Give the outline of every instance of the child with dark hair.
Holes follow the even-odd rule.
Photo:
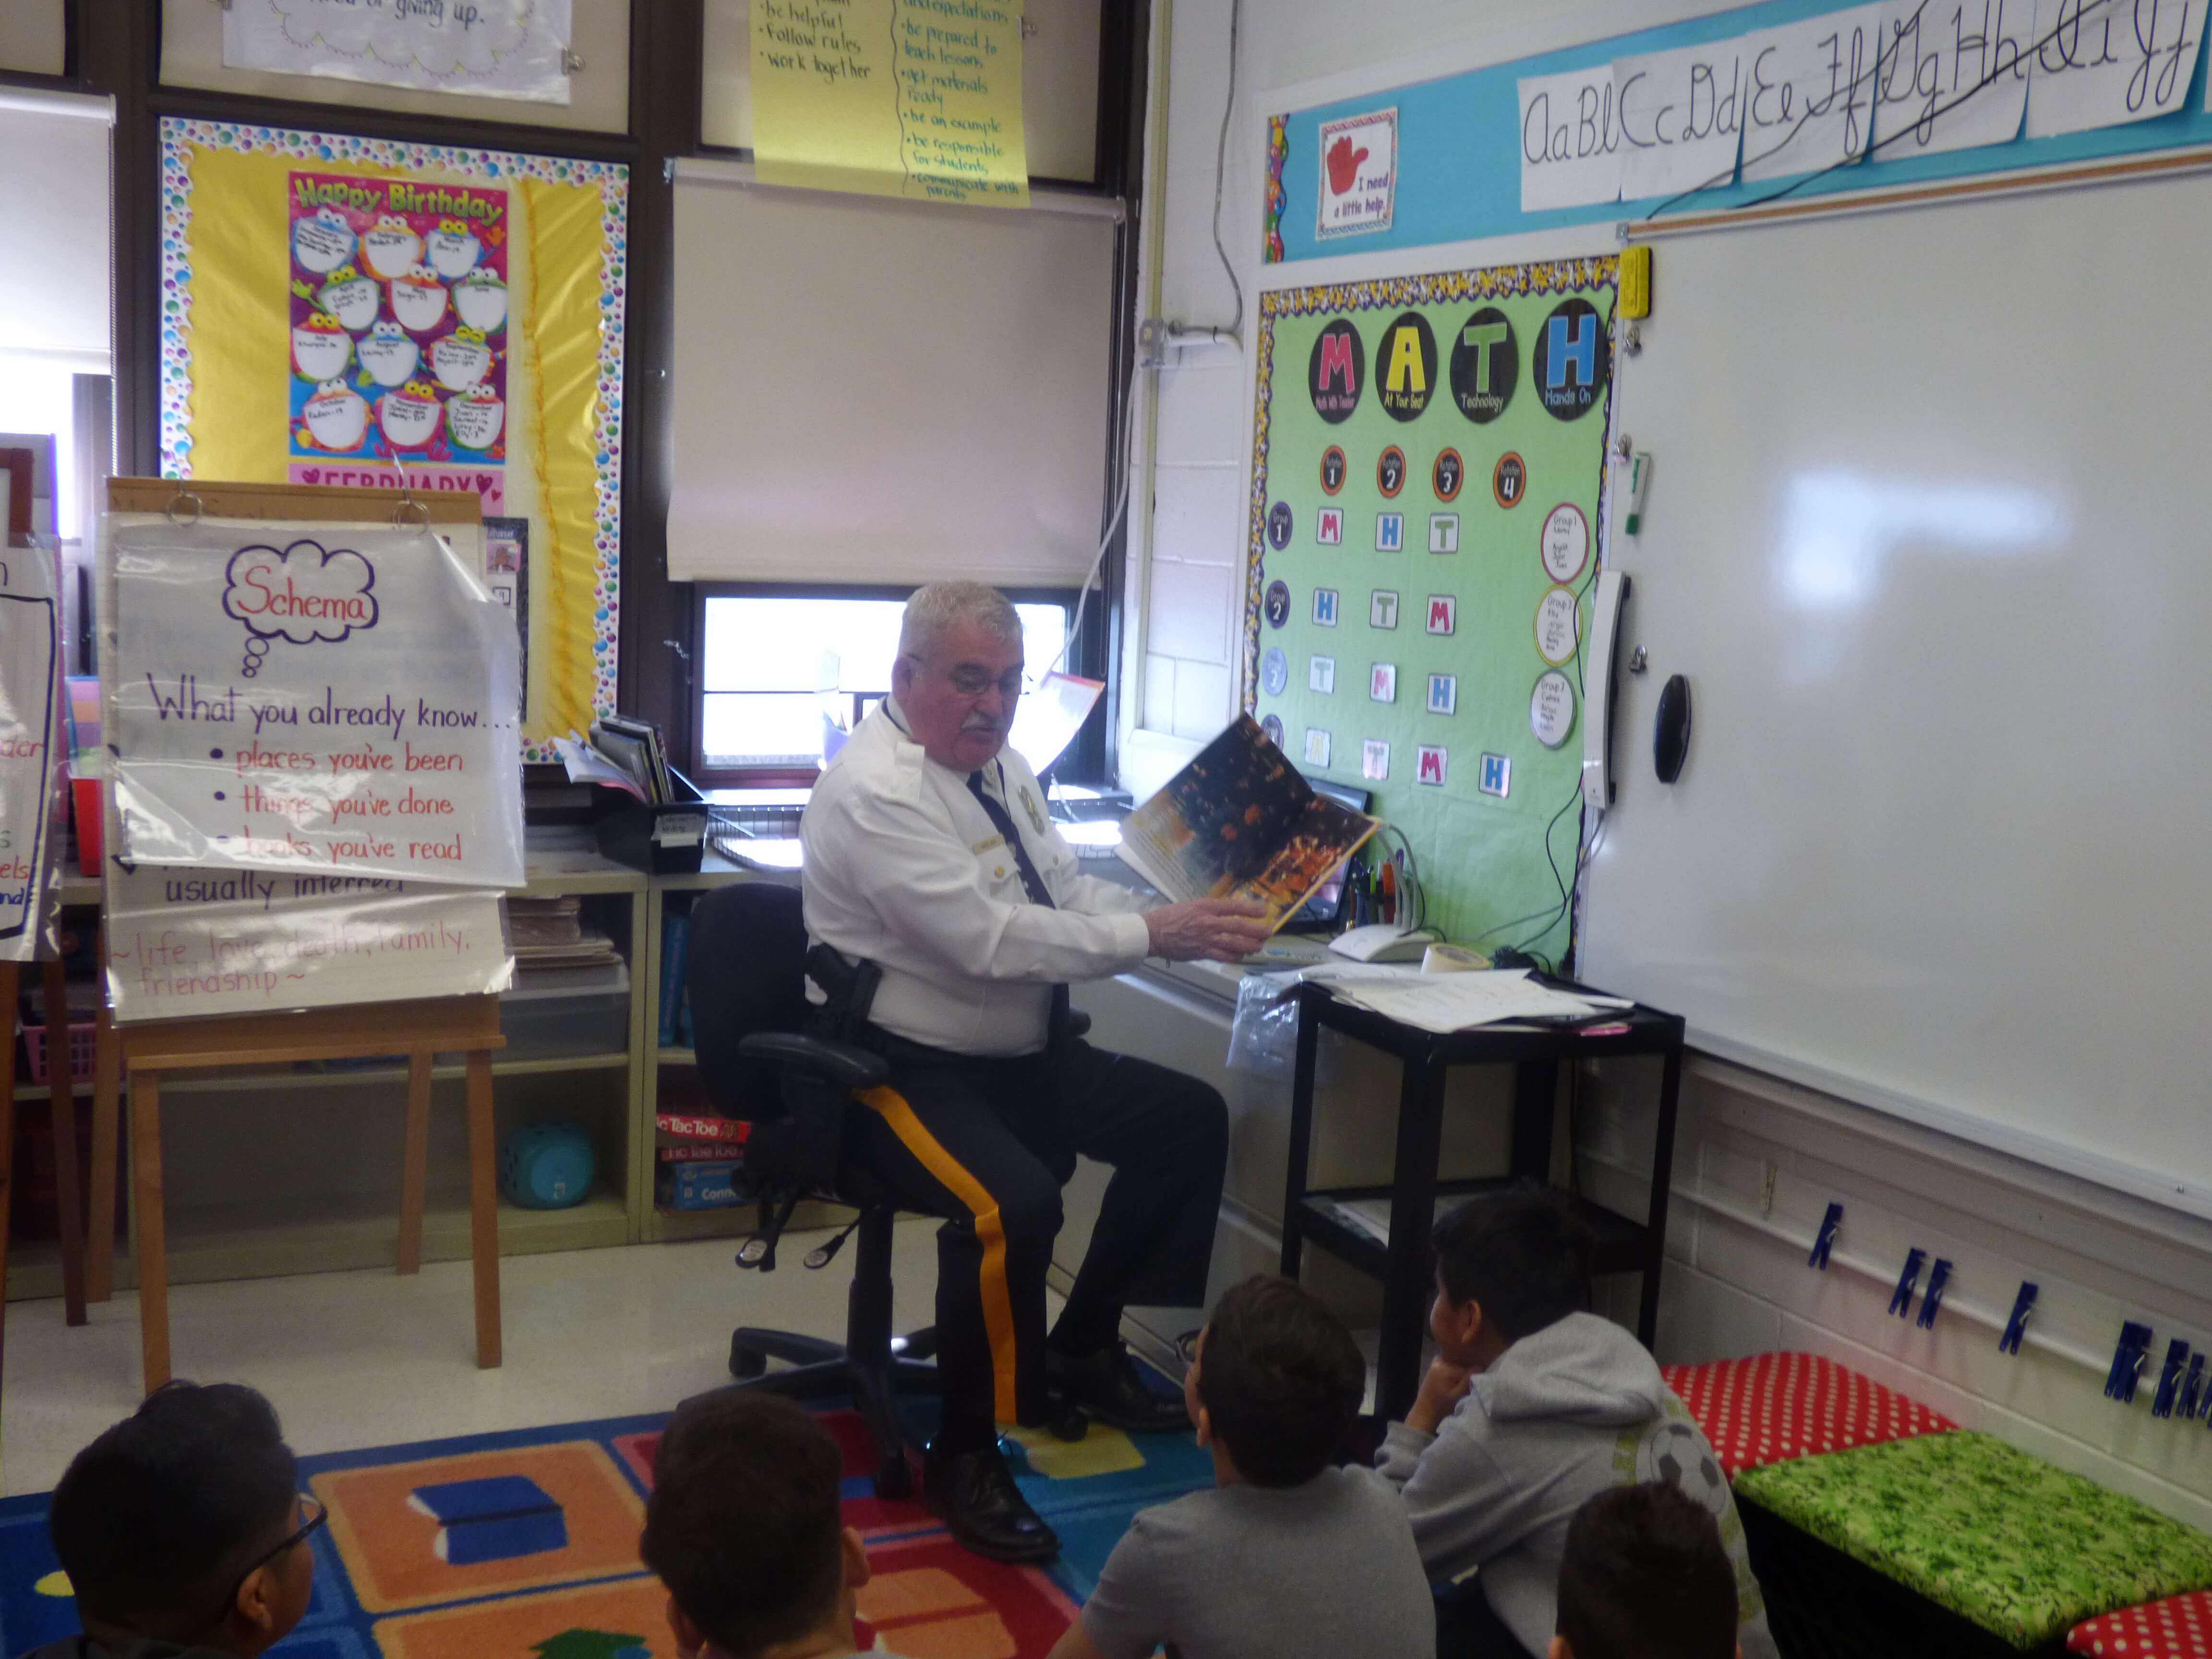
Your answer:
[[[48,1504],[48,1528],[55,1552],[73,1587],[82,1634],[40,1649],[28,1659],[191,1659],[191,1656],[257,1656],[281,1641],[303,1616],[311,1599],[313,1565],[310,1537],[325,1518],[319,1503],[298,1492],[295,1460],[264,1397],[235,1383],[199,1386],[180,1381],[155,1392],[129,1418],[104,1432],[73,1460]]]
[[[842,1452],[826,1430],[805,1409],[781,1397],[745,1390],[726,1390],[688,1401],[675,1413],[659,1441],[641,1546],[641,1559],[670,1590],[669,1623],[683,1659],[838,1659],[855,1653],[856,1595],[871,1575],[860,1533],[843,1525],[841,1509]]]
[[[1443,1218],[1434,1234],[1437,1282],[1430,1324],[1438,1352],[1405,1420],[1391,1425],[1376,1460],[1383,1475],[1401,1489],[1424,1562],[1431,1578],[1457,1581],[1476,1568],[1479,1594],[1462,1592],[1472,1624],[1463,1644],[1501,1656],[1541,1652],[1556,1628],[1558,1581],[1570,1521],[1587,1498],[1618,1485],[1669,1480],[1711,1513],[1736,1575],[1741,1648],[1748,1659],[1775,1659],[1776,1651],[1729,1488],[1709,1443],[1631,1332],[1589,1311],[1590,1238],[1564,1194],[1549,1188],[1510,1188],[1476,1197]]]
[[[1050,1659],[1146,1659],[1162,1645],[1182,1659],[1340,1659],[1352,1654],[1433,1659],[1434,1608],[1402,1504],[1387,1485],[1365,1468],[1330,1467],[1339,1444],[1357,1418],[1364,1391],[1365,1364],[1348,1330],[1308,1292],[1285,1279],[1261,1276],[1231,1289],[1216,1306],[1186,1382],[1186,1408],[1214,1463],[1216,1487],[1140,1512],[1112,1553],[1081,1616],[1054,1647]]]
[[[1558,1632],[1552,1638],[1547,1659],[1732,1659],[1740,1653],[1736,1577],[1710,1510],[1671,1484],[1659,1482],[1612,1488],[1583,1503],[1569,1524],[1558,1588]]]

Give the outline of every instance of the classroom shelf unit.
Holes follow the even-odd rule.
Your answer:
[[[165,1081],[163,1133],[170,1279],[176,1283],[393,1266],[397,1257],[405,1067],[373,1063],[349,1067],[238,1069]],[[715,884],[768,877],[714,860],[698,874],[653,878],[591,853],[570,851],[530,860],[525,896],[581,897],[586,924],[610,935],[629,968],[620,1046],[597,1044],[580,1053],[536,1053],[519,1042],[494,1061],[495,1101],[500,1130],[538,1119],[571,1119],[589,1126],[599,1159],[597,1188],[580,1206],[548,1212],[500,1204],[501,1254],[509,1255],[748,1234],[756,1224],[753,1208],[665,1214],[653,1207],[654,1115],[666,1079],[688,1080],[691,1054],[656,1043],[661,941],[666,909]],[[462,1066],[435,1067],[424,1260],[466,1260],[470,1244]],[[6,1295],[15,1300],[60,1295],[58,1246],[20,1239],[12,1245]],[[79,878],[64,885],[66,926],[88,931],[98,921],[100,884]],[[117,1289],[132,1288],[137,1279],[127,1176],[113,1272]],[[52,1090],[23,1084],[16,1100],[36,1109]],[[91,1085],[76,1084],[79,1120],[89,1120]],[[840,1213],[826,1208],[810,1219],[826,1224]]]
[[[755,1211],[750,1206],[707,1212],[678,1212],[659,1207],[653,1194],[659,1136],[654,1120],[660,1110],[704,1110],[704,1098],[696,1087],[696,1055],[689,1047],[658,1042],[665,950],[671,917],[685,915],[701,892],[742,880],[766,880],[796,885],[797,872],[755,871],[708,854],[699,872],[653,878],[646,895],[646,952],[642,1007],[648,1058],[641,1086],[645,1097],[640,1118],[640,1141],[633,1161],[639,1188],[633,1200],[641,1222],[641,1242],[656,1243],[743,1236],[755,1230]],[[840,1206],[810,1203],[800,1206],[791,1224],[797,1228],[842,1224],[853,1212]]]

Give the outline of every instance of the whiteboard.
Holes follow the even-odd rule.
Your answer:
[[[1590,859],[1583,966],[1591,981],[1685,1013],[1696,1044],[2195,1214],[2212,1214],[2212,341],[2197,289],[2212,258],[2212,179],[2201,176],[1662,240],[1641,355],[1620,358],[1618,426],[1655,458],[1643,534],[1613,536],[1613,558],[1635,579],[1620,644],[1649,650],[1650,672],[1623,677],[1614,746],[1620,793]],[[1651,766],[1652,720],[1663,680],[1679,672],[1692,684],[1695,731],[1681,781],[1662,787]]]

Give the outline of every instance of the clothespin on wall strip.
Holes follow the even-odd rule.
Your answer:
[[[1808,1258],[1808,1266],[1823,1270],[1828,1266],[1831,1250],[1838,1233],[1843,1213],[1843,1206],[1840,1202],[1832,1202],[1827,1205],[1825,1215]]]
[[[1952,1263],[1947,1259],[1938,1258],[1934,1263],[1920,1311],[1916,1322],[1920,1328],[1933,1329],[1942,1294],[1952,1270]]]
[[[2104,1392],[2107,1398],[2130,1404],[2135,1395],[2138,1378],[2153,1333],[2150,1325],[2133,1322],[2124,1322]]]
[[[2152,1416],[2161,1419],[2169,1418],[2173,1413],[2185,1361],[2189,1356],[2190,1344],[2179,1338],[2171,1340],[2163,1363],[2152,1407]]]
[[[2038,1297],[2039,1287],[2036,1282],[2023,1280],[1998,1346],[2002,1352],[2017,1356],[2021,1347],[2027,1325]]]
[[[1900,1317],[1908,1316],[1921,1268],[1926,1259],[1926,1251],[1916,1246],[1910,1250],[1898,1284],[1887,1307],[1888,1314]]]
[[[2185,1421],[2194,1419],[2198,1414],[2203,1388],[2205,1358],[2203,1352],[2191,1354],[2186,1376],[2182,1385],[2177,1407],[2177,1413]]]

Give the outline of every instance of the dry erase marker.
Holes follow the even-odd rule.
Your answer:
[[[1650,457],[1648,452],[1638,451],[1634,453],[1630,462],[1629,497],[1624,527],[1627,535],[1638,535],[1650,471]]]

